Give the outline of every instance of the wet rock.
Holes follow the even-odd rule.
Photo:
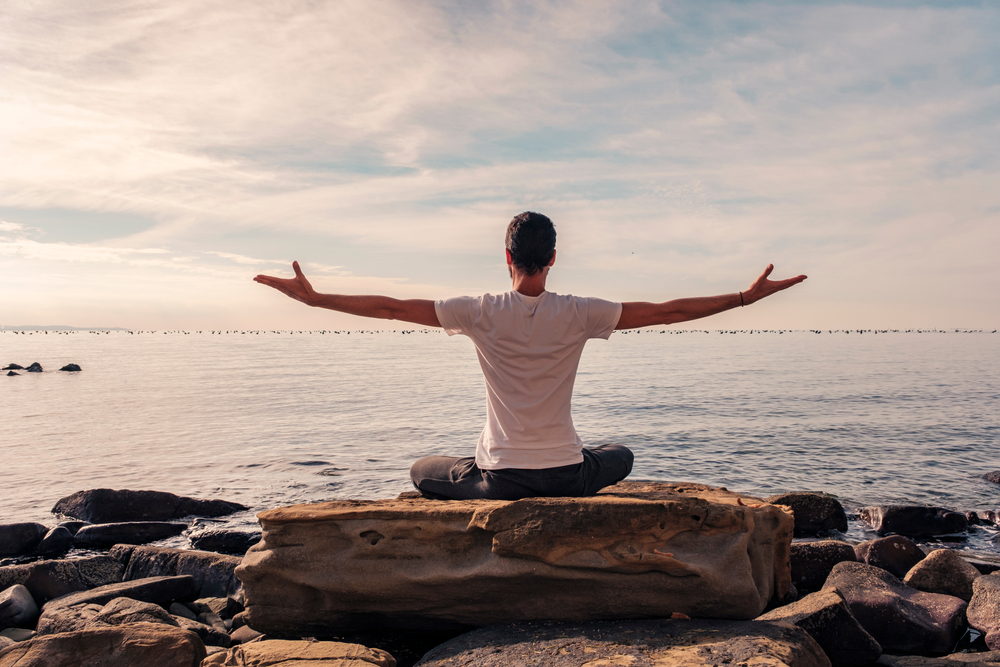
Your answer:
[[[921,591],[951,595],[969,602],[972,598],[974,581],[982,575],[974,566],[970,564],[956,552],[948,549],[940,549],[931,552],[928,556],[915,565],[905,576],[904,583]]]
[[[982,475],[982,478],[988,481],[995,483],[1000,483],[1000,470],[988,472]]]
[[[18,376],[21,374],[12,370],[7,372],[7,376]]]
[[[233,645],[245,644],[258,639],[264,636],[263,634],[254,630],[248,626],[243,626],[233,631],[230,635],[231,641]]]
[[[10,639],[15,642],[25,641],[34,637],[36,634],[33,630],[22,628],[8,628],[0,631],[0,636]]]
[[[859,513],[861,518],[880,534],[893,533],[913,537],[944,535],[960,533],[967,531],[967,519],[963,514],[939,507],[911,506],[874,506],[861,509]]]
[[[809,595],[791,604],[771,611],[757,618],[758,621],[784,621],[801,628],[816,640],[835,667],[857,667],[870,664],[881,656],[882,650],[878,643],[858,622],[851,614],[844,600],[836,589],[828,588]]]
[[[23,522],[11,524],[0,524],[0,557],[22,555],[32,553],[48,531],[47,527],[41,524],[32,522]]]
[[[988,575],[1000,570],[1000,564],[990,562],[986,562],[973,559],[967,559],[967,562],[975,567],[981,574]]]
[[[215,646],[227,648],[232,645],[230,636],[225,629],[221,629],[204,624],[198,621],[178,616],[176,620],[180,627],[184,628],[196,633],[206,646]]]
[[[106,556],[89,557],[91,558],[49,560],[0,568],[0,589],[16,584],[22,584],[27,587],[35,600],[42,604],[49,600],[75,592],[121,582],[124,568],[118,561]]]
[[[191,534],[189,538],[192,545],[195,549],[242,556],[252,546],[261,540],[261,531],[248,531],[217,529],[208,529]]]
[[[160,606],[149,602],[140,601],[125,597],[119,597],[108,602],[97,615],[93,617],[92,624],[120,625],[128,623],[148,622],[153,623],[159,623],[179,627],[178,623],[171,614]]]
[[[275,667],[286,664],[305,665],[311,664],[344,667],[395,667],[396,661],[391,655],[384,651],[355,644],[322,641],[318,642],[278,640],[265,640],[235,647],[224,653],[218,653],[209,657],[202,663],[202,667]]]
[[[973,584],[973,596],[967,611],[969,625],[985,634],[985,641],[991,650],[1000,650],[1000,573],[978,577]]]
[[[865,629],[888,653],[910,653],[937,655],[948,653],[964,632],[964,614],[967,604],[957,597],[918,591],[907,586],[885,570],[862,563],[843,562],[836,565],[826,583],[827,587],[834,587],[839,590],[852,614]]]
[[[689,667],[716,665],[786,665],[790,667],[817,667],[831,664],[820,648],[805,631],[790,625],[749,621],[669,620],[646,620],[618,622],[598,622],[576,625],[561,623],[503,625],[484,628],[461,635],[429,651],[417,664],[421,667],[442,667],[456,665],[475,665],[479,667],[519,667],[533,665],[556,667],[650,665],[682,665]]]
[[[78,372],[82,370],[80,366],[74,363],[71,363],[64,366],[59,369],[60,371],[73,372]]]
[[[102,627],[38,637],[8,647],[0,653],[0,667],[78,667],[82,665],[109,666],[141,665],[145,667],[198,667],[206,655],[204,646],[194,633],[169,625],[146,623]]]
[[[43,368],[38,362],[34,362],[25,369],[29,373],[38,373],[43,372]]]
[[[182,523],[158,522],[138,522],[107,523],[84,526],[77,532],[73,539],[75,547],[98,549],[111,547],[117,544],[143,544],[178,535],[187,529],[187,525]]]
[[[11,363],[1,369],[3,370],[23,370],[23,367],[18,364],[14,363]]]
[[[19,584],[10,587],[0,593],[0,629],[11,628],[32,628],[39,617],[39,609],[27,588]]]
[[[191,576],[195,583],[196,597],[239,597],[242,585],[234,572],[242,560],[238,557],[210,552],[147,546],[116,546],[108,553],[126,564],[124,575],[126,581],[155,577],[185,575]]]
[[[62,526],[57,526],[47,532],[36,548],[35,553],[43,555],[49,555],[62,553],[66,551],[71,547],[73,540],[73,534],[66,528]]]
[[[925,558],[924,552],[911,540],[900,535],[891,536],[863,542],[855,546],[856,561],[884,569],[897,577],[902,578],[918,563]]]
[[[74,535],[83,527],[91,524],[85,521],[78,521],[74,520],[72,521],[65,521],[60,523],[59,526],[67,529],[70,533]]]
[[[241,504],[220,500],[202,500],[178,496],[168,492],[100,489],[77,492],[59,500],[51,512],[95,523],[112,523],[134,521],[166,521],[191,515],[213,517],[222,516],[249,509]]]
[[[50,601],[44,605],[37,629],[40,634],[51,634],[64,631],[67,626],[78,627],[82,618],[83,626],[109,602],[115,598],[124,597],[165,606],[178,599],[189,599],[194,596],[196,591],[194,579],[188,575],[175,577],[158,577],[104,586],[90,590],[73,593]],[[82,610],[88,606],[98,607],[95,613],[84,619],[85,614]]]
[[[846,513],[839,501],[832,497],[816,493],[789,493],[769,497],[765,499],[769,504],[789,506],[794,513],[795,529],[795,535],[813,535],[834,530],[846,533],[848,527]]]
[[[368,628],[374,615],[383,626],[410,630],[464,628],[514,620],[578,620],[669,616],[674,611],[697,617],[754,618],[772,597],[782,597],[790,588],[789,547],[794,519],[779,508],[723,490],[694,484],[628,483],[616,485],[591,498],[534,498],[515,501],[439,501],[417,498],[376,501],[344,501],[283,508],[260,513],[264,539],[247,552],[236,572],[245,586],[247,623],[256,630],[271,634],[321,634],[329,628]]]
[[[834,565],[846,561],[852,562],[856,560],[855,548],[846,542],[828,541],[823,541],[799,543],[793,543],[790,550],[792,579],[794,584],[801,589],[811,591],[820,590]]]

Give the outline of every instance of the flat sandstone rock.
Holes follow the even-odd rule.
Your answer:
[[[378,501],[345,501],[281,508],[260,513],[264,539],[248,551],[237,571],[246,595],[245,621],[254,629],[275,636],[323,635],[331,630],[378,626],[417,629],[465,628],[528,620],[574,621],[668,617],[675,612],[702,618],[750,619],[759,615],[772,596],[785,596],[791,587],[789,552],[794,522],[790,514],[756,499],[697,484],[620,483],[591,498],[537,498],[514,501],[438,501],[412,497]]]
[[[599,622],[580,625],[562,624],[522,624],[479,629],[457,637],[431,650],[417,663],[417,667],[455,667],[473,665],[477,667],[581,667],[708,667],[748,665],[759,667],[829,667],[830,661],[817,644],[804,630],[790,625],[748,621],[690,620],[644,620],[616,622]]]

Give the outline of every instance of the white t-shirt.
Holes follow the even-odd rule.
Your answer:
[[[586,341],[591,338],[608,339],[618,323],[622,308],[621,303],[544,292],[535,298],[512,291],[504,294],[454,298],[435,302],[435,310],[439,321],[448,335],[463,334],[469,336],[475,345],[487,387],[487,422],[477,445],[476,462],[481,469],[542,469],[582,463],[582,443],[571,421],[571,398],[579,360]]]

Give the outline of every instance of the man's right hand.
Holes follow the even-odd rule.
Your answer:
[[[286,279],[263,275],[256,275],[254,281],[271,287],[296,300],[311,306],[317,305],[318,295],[302,272],[297,261],[293,261],[292,266],[295,274],[294,278]]]

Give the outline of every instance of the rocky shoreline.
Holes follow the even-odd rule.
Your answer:
[[[186,498],[158,491],[85,490],[59,500],[52,511],[61,521],[52,527],[32,522],[0,526],[0,666],[106,664],[197,665],[401,665],[695,665],[750,664],[858,667],[868,664],[955,667],[955,661],[1000,665],[1000,566],[963,558],[959,551],[922,547],[912,540],[960,535],[978,522],[998,523],[994,512],[953,512],[936,507],[888,506],[865,508],[857,514],[881,536],[853,545],[842,539],[849,518],[836,499],[810,492],[761,499],[694,484],[622,483],[591,499],[441,502],[406,494],[392,501],[344,501],[270,510],[259,515],[263,532],[203,527],[205,520],[248,510],[235,502]],[[191,529],[192,550],[147,545]]]

